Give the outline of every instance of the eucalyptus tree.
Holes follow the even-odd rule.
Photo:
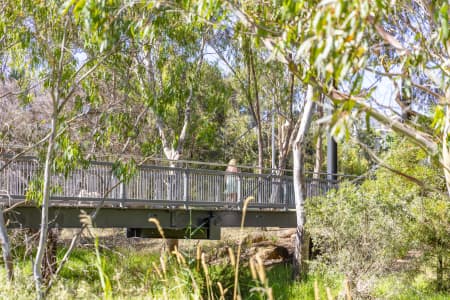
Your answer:
[[[7,55],[7,50],[11,45],[11,40],[7,34],[11,22],[14,18],[9,9],[10,9],[6,4],[2,4],[0,8],[0,61],[2,65],[0,72],[1,87],[0,92],[0,99],[1,103],[3,99],[9,92],[4,90],[5,82],[5,66],[4,62]],[[1,207],[0,216],[0,239],[2,250],[2,254],[9,281],[12,280],[14,272],[13,265],[13,261],[12,257],[11,252],[10,242],[3,215],[3,207]],[[3,140],[4,132],[3,127],[0,134],[0,140]],[[8,191],[1,191],[2,194],[7,193],[8,195]]]
[[[13,26],[6,34],[14,42],[7,52],[7,66],[9,72],[19,74],[20,78],[18,82],[21,94],[29,103],[33,103],[35,93],[41,94],[48,106],[48,115],[39,121],[44,124],[45,132],[41,142],[35,149],[42,161],[43,173],[39,183],[29,188],[29,195],[39,195],[36,200],[41,208],[41,223],[38,247],[33,266],[33,274],[38,298],[43,298],[45,294],[43,283],[42,266],[47,240],[49,226],[48,213],[51,191],[51,180],[53,172],[61,172],[65,174],[78,163],[84,160],[82,139],[78,136],[86,132],[76,130],[76,122],[86,116],[88,107],[97,105],[100,100],[94,83],[90,80],[107,58],[122,46],[120,33],[123,19],[119,18],[106,22],[105,19],[87,20],[82,18],[80,7],[63,1],[36,2],[32,1],[5,1],[2,7],[10,12]],[[108,14],[108,7],[104,4],[89,7],[91,13]],[[75,131],[78,139],[73,139]],[[113,26],[117,31],[109,30]]]
[[[372,118],[385,126],[410,139],[429,153],[440,167],[447,180],[447,189],[450,193],[450,157],[448,147],[448,134],[450,126],[450,111],[447,107],[449,98],[448,61],[449,54],[448,1],[371,1],[367,0],[351,1],[337,0],[335,1],[284,1],[274,2],[196,1],[194,7],[205,19],[214,20],[219,16],[228,16],[227,26],[244,26],[250,35],[273,54],[272,58],[286,64],[289,68],[305,85],[309,84],[331,100],[336,108],[329,125],[336,135],[346,136],[341,134],[354,119],[367,117]],[[410,120],[397,120],[389,111],[379,108],[385,104],[382,99],[375,99],[374,89],[364,89],[363,80],[370,65],[375,60],[376,73],[421,90],[433,98],[436,104],[432,106],[433,115],[421,115],[421,122]],[[411,110],[421,99],[413,98],[407,99],[409,95],[403,94],[399,105]],[[390,64],[389,68],[380,70],[386,55]],[[382,55],[372,56],[381,49],[388,49]],[[302,204],[305,199],[296,197],[297,204]],[[303,224],[298,224],[298,232],[302,231]],[[417,82],[418,75],[426,85]],[[184,8],[191,10],[192,4]],[[414,93],[420,98],[424,94]],[[409,90],[402,87],[403,93]],[[293,155],[301,155],[298,151]],[[368,72],[374,71],[371,67]]]
[[[193,106],[193,117],[190,123],[189,138],[186,142],[184,157],[189,159],[215,162],[220,161],[229,153],[225,143],[228,132],[224,130],[229,117],[231,108],[230,101],[232,94],[232,89],[229,83],[220,69],[215,63],[204,63],[201,73],[200,81],[196,100]]]
[[[239,29],[231,28],[222,32],[216,30],[214,37],[208,44],[219,58],[225,72],[229,73],[229,79],[232,81],[236,96],[240,104],[239,111],[244,111],[251,116],[252,122],[251,126],[256,128],[256,137],[258,153],[257,164],[258,172],[261,172],[264,166],[264,161],[265,151],[267,144],[265,137],[264,119],[269,112],[270,101],[264,97],[264,88],[261,84],[260,80],[263,73],[261,68],[263,64],[260,51],[255,48],[252,40],[245,33],[241,33]]]
[[[229,94],[227,87],[217,67],[210,64],[205,58],[206,44],[211,34],[209,27],[198,23],[188,23],[180,13],[164,9],[157,9],[147,14],[136,14],[133,19],[136,33],[129,40],[129,46],[127,50],[131,59],[129,65],[130,73],[122,72],[121,76],[127,76],[129,92],[128,96],[144,104],[148,111],[146,115],[147,122],[154,125],[158,131],[163,153],[166,158],[175,162],[181,158],[186,144],[194,144],[199,135],[204,134],[209,130],[217,131],[220,127],[212,122],[209,124],[205,121],[210,118],[219,122],[223,122],[220,116],[225,114],[226,106],[225,102]],[[132,15],[136,7],[129,8]]]
[[[400,78],[406,83],[421,89],[434,97],[443,97],[446,90],[445,86],[434,85],[431,89],[414,82],[414,74],[423,70],[420,75],[429,77],[427,84],[433,84],[437,75],[445,85],[446,74],[445,70],[447,51],[448,6],[446,2],[426,2],[422,1],[398,2],[393,8],[385,2],[358,1],[354,3],[348,3],[344,1],[316,2],[303,1],[295,4],[283,2],[280,10],[259,10],[254,6],[242,6],[229,4],[230,9],[249,29],[258,34],[257,38],[267,47],[273,50],[275,58],[287,63],[292,71],[302,80],[312,84],[334,101],[338,108],[336,114],[341,118],[333,118],[336,131],[353,116],[349,113],[353,108],[362,113],[367,113],[378,121],[407,136],[433,154],[437,154],[438,146],[428,132],[430,123],[423,125],[398,122],[372,104],[373,90],[364,90],[362,85],[363,73],[368,67],[369,59],[372,54],[369,50],[370,45],[377,45],[372,50],[376,51],[387,45],[391,59],[391,70],[406,66],[409,70],[396,73],[376,72],[381,75]],[[443,148],[440,159],[445,174],[447,168],[444,163],[445,152]],[[395,28],[399,28],[403,35],[398,33],[388,33]],[[405,26],[416,35],[408,37]],[[425,39],[427,33],[431,34],[432,39]],[[422,99],[410,99],[418,102]],[[380,60],[387,57],[381,55]],[[445,123],[442,118],[437,120]]]
[[[304,107],[306,94],[304,86],[289,70],[286,66],[278,62],[272,61],[261,67],[265,69],[261,76],[261,80],[265,97],[269,98],[273,98],[273,110],[270,112],[276,115],[276,122],[275,126],[276,132],[276,142],[275,151],[277,158],[276,168],[279,169],[279,174],[283,174],[284,170],[293,165],[289,160],[292,150],[292,143],[297,132],[299,123],[295,126]]]
[[[161,141],[164,154],[171,162],[172,167],[181,157],[190,138],[193,143],[195,139],[194,131],[208,124],[196,122],[200,117],[198,108],[203,106],[211,117],[215,110],[223,110],[226,93],[221,82],[212,89],[216,82],[210,82],[207,71],[212,69],[205,60],[205,48],[211,32],[208,26],[194,23],[188,24],[175,21],[179,19],[180,15],[171,16],[171,14],[166,12],[163,17],[162,26],[153,26],[154,37],[147,42],[147,53],[144,53],[145,60],[145,73],[137,72],[137,78],[139,78],[141,97],[145,98],[154,117]],[[173,248],[178,245],[178,240],[169,240],[169,248]],[[168,185],[168,195],[172,196],[172,185]]]
[[[143,107],[142,117],[149,129],[155,129],[159,138],[148,139],[144,151],[156,154],[161,151],[172,167],[176,166],[178,160],[186,156],[186,149],[194,148],[200,143],[220,144],[220,129],[225,120],[227,106],[226,102],[230,93],[219,69],[206,59],[206,44],[211,35],[210,26],[194,22],[187,22],[179,12],[164,8],[142,11],[140,5],[122,8],[129,18],[132,30],[127,34],[126,67],[119,70],[116,74],[126,87],[126,96],[137,104]],[[173,188],[179,178],[171,178],[167,188],[168,197],[177,197],[173,193]],[[148,136],[154,136],[154,132],[148,132]],[[176,243],[169,243],[172,248]]]
[[[245,68],[244,74],[245,73],[244,81],[240,80],[241,89],[245,96],[244,97],[247,101],[247,106],[256,124],[257,132],[258,154],[258,172],[261,173],[264,166],[264,150],[265,146],[263,136],[263,124],[262,120],[263,111],[261,95],[261,89],[258,71],[258,54],[254,50],[254,46],[251,39],[244,35],[241,39],[241,44],[240,49],[242,54],[242,58]],[[239,76],[237,73],[235,76]]]

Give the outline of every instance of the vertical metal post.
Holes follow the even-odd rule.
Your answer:
[[[188,170],[186,169],[184,169],[183,172],[183,201],[185,202],[184,206],[186,207],[184,208],[188,208],[188,204],[189,198],[188,194],[189,178]]]
[[[330,131],[328,131],[327,134],[327,182],[333,186],[336,183],[337,179],[338,165],[337,148],[337,144],[336,142],[332,136]],[[329,115],[332,116],[334,108],[334,104],[330,101],[331,102],[331,106],[328,110]]]
[[[338,163],[337,150],[337,144],[333,137],[331,135],[329,131],[327,134],[327,177],[328,181],[330,181],[334,183],[337,181]]]
[[[287,186],[286,179],[281,177],[280,178],[280,187],[282,187],[280,190],[279,195],[280,193],[280,198],[284,199],[283,200],[285,210],[287,211],[289,207],[290,198],[291,198],[287,193]],[[281,184],[282,181],[282,186]]]
[[[272,101],[272,112],[271,137],[271,144],[272,164],[271,168],[273,173],[275,168],[276,170],[276,158],[275,139],[275,96],[273,96]]]
[[[242,177],[239,172],[237,176],[237,197],[236,201],[238,202],[238,207],[242,209],[243,207],[243,202],[244,202],[242,198],[242,186],[241,188],[242,181]]]

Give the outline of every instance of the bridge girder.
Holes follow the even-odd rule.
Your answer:
[[[242,218],[242,211],[237,210],[197,209],[193,210],[185,209],[150,208],[116,208],[105,207],[100,210],[93,224],[97,228],[125,228],[140,229],[134,232],[134,236],[147,237],[155,237],[155,224],[148,222],[149,218],[154,218],[158,220],[161,226],[167,233],[167,238],[178,237],[185,232],[187,236],[191,231],[205,230],[204,234],[191,235],[192,238],[220,239],[220,227],[240,227]],[[255,209],[246,211],[244,227],[269,227],[294,228],[296,223],[295,211],[286,211],[264,210]],[[89,215],[95,208],[63,207],[49,207],[49,227],[66,228],[81,228],[80,216],[83,210]],[[6,214],[5,220],[10,228],[39,228],[41,211],[38,207],[24,206],[16,208]]]

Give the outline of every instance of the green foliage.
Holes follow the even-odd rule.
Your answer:
[[[307,227],[313,239],[314,244],[321,252],[320,258],[316,263],[324,262],[331,270],[344,274],[353,282],[366,280],[368,276],[377,276],[399,256],[406,252],[406,247],[401,243],[405,241],[405,236],[400,229],[405,219],[398,217],[397,208],[389,203],[384,203],[382,192],[376,189],[370,189],[371,182],[367,182],[362,186],[357,186],[350,184],[342,184],[338,191],[330,191],[326,197],[318,198],[308,204],[308,223]]]
[[[412,276],[406,272],[402,274],[389,275],[379,279],[375,285],[373,296],[380,299],[399,300],[446,300],[450,298],[449,294],[445,292],[435,292],[435,286],[432,279],[423,274]]]
[[[226,162],[233,158],[239,158],[239,164],[253,165],[255,161],[255,157],[257,157],[257,144],[255,131],[248,127],[249,119],[248,115],[243,116],[238,112],[230,111],[227,119],[226,126],[221,129],[221,135],[225,138],[223,147],[225,151],[223,161]]]
[[[442,106],[436,106],[434,110],[434,113],[431,125],[432,128],[438,133],[442,132],[442,131],[444,128],[444,120],[445,112]]]
[[[317,264],[324,263],[328,268],[344,274],[357,285],[362,285],[389,271],[399,258],[404,257],[411,251],[419,251],[420,255],[415,259],[427,266],[434,266],[438,286],[443,289],[442,281],[447,275],[445,269],[450,257],[450,206],[445,194],[444,181],[438,170],[431,165],[425,152],[410,144],[397,139],[386,154],[385,163],[391,167],[423,182],[424,187],[403,177],[394,175],[386,169],[380,169],[375,172],[372,179],[367,179],[360,184],[348,183],[341,184],[339,190],[331,190],[326,196],[313,199],[308,203],[308,226],[316,246],[322,252]],[[441,258],[445,265],[440,270],[435,264]],[[359,292],[369,293],[370,288]],[[439,272],[443,272],[443,278],[439,278]]]
[[[166,260],[167,279],[164,280],[161,265],[161,253],[153,252],[148,249],[137,250],[132,247],[111,249],[100,245],[100,241],[96,251],[95,245],[91,247],[87,246],[75,250],[61,273],[47,299],[85,299],[102,297],[103,291],[99,277],[98,263],[100,258],[100,264],[103,274],[109,278],[114,299],[195,299],[206,298],[206,280],[204,272],[200,269],[196,269],[197,263],[195,258],[185,254],[186,266],[174,256]],[[338,297],[343,288],[343,274],[332,274],[329,269],[310,274],[305,281],[297,282],[291,280],[292,270],[289,265],[281,264],[266,268],[266,273],[268,281],[275,299],[314,299],[314,285],[317,281],[320,298],[326,298],[326,288],[330,288],[333,297]],[[448,299],[448,295],[444,293],[435,293],[432,279],[423,274],[410,276],[407,272],[383,277],[374,284],[373,297],[385,299],[434,299],[439,300]],[[33,287],[29,279],[31,275],[31,263],[28,257],[24,257],[24,247],[15,248],[16,264],[16,278],[14,284],[9,284],[5,279],[0,286],[0,297],[6,299],[14,297],[21,299],[34,299]],[[240,284],[243,299],[267,299],[258,289],[260,283],[252,279],[248,267],[245,262],[240,269]],[[213,283],[221,282],[224,288],[231,288],[233,283],[233,269],[229,263],[219,264],[210,264],[208,268],[210,278]],[[217,284],[213,284],[213,292],[217,299],[220,295]],[[58,251],[58,260],[63,257],[65,250],[61,247]],[[3,267],[0,271],[0,278],[7,278]],[[230,296],[230,289],[226,293],[226,297]],[[194,294],[198,287],[200,293]]]
[[[125,183],[128,183],[136,173],[137,172],[137,168],[136,164],[134,160],[131,160],[127,162],[118,161],[114,162],[112,166],[112,171],[113,175],[121,181]]]
[[[28,185],[28,187],[25,196],[26,201],[36,203],[37,205],[41,205],[43,196],[42,193],[43,183],[42,179],[37,179],[31,180]]]
[[[117,11],[117,7],[120,7],[122,2],[118,1],[111,1],[72,0],[68,1],[64,1],[62,4],[63,9],[61,13],[63,16],[73,14],[73,17],[82,30],[80,31],[81,37],[84,41],[84,47],[92,49],[99,52],[105,52],[112,49],[121,43],[122,33],[130,30],[131,28],[130,23],[124,14],[112,17]]]
[[[103,292],[103,298],[106,299],[112,299],[112,289],[110,280],[108,276],[106,275],[104,270],[106,265],[106,261],[105,259],[101,257],[99,250],[99,245],[98,238],[96,238],[95,241],[95,245],[96,265],[101,285]]]
[[[336,108],[331,120],[332,132],[339,138],[348,140],[355,120],[362,117],[358,101],[370,98],[373,90],[363,90],[364,71],[369,64],[388,73],[397,68],[401,75],[386,75],[397,83],[402,79],[402,96],[425,101],[411,88],[423,82],[426,90],[431,86],[433,118],[426,115],[403,122],[415,130],[412,137],[423,134],[437,146],[445,129],[445,101],[440,101],[449,86],[448,1],[429,1],[428,5],[407,1],[368,0],[243,2],[226,2],[211,0],[170,3],[105,1],[84,0],[56,1],[26,1],[5,1],[0,10],[0,57],[6,71],[1,74],[2,79],[9,76],[23,92],[18,92],[18,101],[25,107],[33,103],[38,92],[30,92],[34,84],[50,99],[52,110],[48,115],[56,118],[55,159],[50,158],[53,172],[67,176],[74,167],[85,164],[86,149],[124,151],[129,141],[144,154],[158,154],[162,148],[155,134],[155,119],[163,121],[170,147],[177,149],[188,103],[194,98],[186,146],[192,158],[206,160],[239,157],[242,163],[253,163],[256,151],[254,131],[243,102],[256,96],[256,90],[249,90],[250,82],[225,82],[221,67],[199,59],[205,41],[223,29],[231,32],[232,40],[240,39],[246,52],[235,56],[236,67],[252,59],[249,51],[270,43],[270,53],[262,51],[255,54],[257,75],[265,76],[268,65],[261,62],[280,56],[288,62],[288,67],[303,83],[316,85],[335,102]],[[447,263],[449,254],[449,204],[442,175],[433,164],[435,157],[430,158],[421,150],[408,144],[393,144],[385,159],[387,164],[409,176],[419,179],[419,185],[378,169],[372,177],[359,185],[349,183],[310,204],[310,229],[318,245],[323,247],[322,261],[355,280],[382,273],[391,262],[411,249],[420,249],[425,264],[431,264],[443,257]],[[369,162],[356,147],[344,146],[341,151],[345,173],[361,174],[368,170]],[[114,164],[114,175],[126,183],[136,171],[135,162]],[[28,186],[26,198],[42,204],[42,179],[36,179]],[[278,101],[292,122],[297,113],[285,93],[280,92]],[[186,268],[175,272],[187,291],[193,285],[191,275]],[[229,103],[232,89],[241,90],[235,107]],[[349,94],[348,100],[328,92],[340,88]],[[271,78],[264,78],[262,90],[272,90]],[[218,277],[228,278],[228,270],[217,270]],[[97,266],[101,272],[108,267],[100,261]],[[250,21],[238,17],[240,10]],[[422,28],[403,28],[408,27],[425,24]],[[273,76],[283,82],[286,76]],[[244,69],[231,76],[236,79]],[[47,130],[48,120],[41,120]],[[390,116],[384,123],[392,125]],[[104,279],[103,290],[109,290]],[[271,71],[279,72],[277,64]],[[264,97],[269,98],[270,92],[265,91]],[[277,90],[289,90],[285,85]],[[73,124],[82,119],[84,124]],[[269,111],[268,104],[262,110]]]
[[[343,174],[357,175],[361,175],[368,171],[370,166],[370,163],[364,152],[360,147],[348,142],[343,142],[338,144],[338,160],[339,172]]]
[[[62,173],[66,178],[69,174],[73,170],[77,167],[83,166],[87,166],[88,161],[86,161],[84,152],[81,145],[77,142],[72,140],[69,135],[64,134],[59,137],[56,144],[55,149],[56,157],[53,162],[53,169],[55,173]]]
[[[197,261],[193,258],[187,266],[180,262],[174,257],[166,257],[166,276],[165,280],[161,266],[160,254],[148,250],[120,249],[113,250],[94,245],[94,247],[75,250],[48,297],[50,299],[57,299],[90,298],[99,297],[119,299],[129,299],[133,298],[146,299],[207,299],[205,272],[196,269]],[[279,265],[266,269],[268,281],[273,290],[274,299],[314,299],[314,281],[318,280],[320,296],[326,297],[325,287],[331,288],[332,294],[336,296],[341,286],[341,278],[327,279],[318,276],[310,276],[306,282],[297,283],[290,280],[292,271],[290,267],[285,265]],[[16,270],[17,274],[15,285],[7,286],[7,280],[0,287],[0,295],[4,298],[8,298],[16,294],[20,289],[20,299],[34,299],[33,287],[28,284],[31,271],[31,265],[29,261],[17,260]],[[208,266],[208,275],[213,284],[213,299],[218,299],[221,294],[217,284],[219,281],[225,290],[226,300],[231,296],[234,279],[234,269],[229,263]],[[243,299],[267,299],[257,287],[261,284],[256,280],[252,279],[248,266],[241,266],[240,271],[240,284]],[[99,275],[109,278],[111,290],[107,297],[104,293]],[[64,252],[62,248],[58,252],[59,259],[63,256]],[[6,276],[4,270],[0,270],[0,276]],[[198,288],[200,293],[195,293]]]

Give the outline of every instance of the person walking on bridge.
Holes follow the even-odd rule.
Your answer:
[[[231,159],[228,164],[226,171],[228,174],[225,175],[225,187],[226,201],[229,202],[237,202],[238,193],[239,177],[238,175],[232,173],[239,173],[240,171],[237,166],[237,162],[236,159]]]

